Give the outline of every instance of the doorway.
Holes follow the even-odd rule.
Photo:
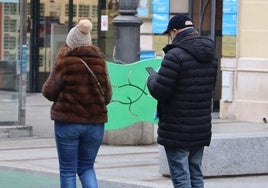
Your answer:
[[[221,98],[221,79],[222,75],[220,69],[220,63],[222,48],[222,8],[223,10],[222,4],[223,4],[222,0],[200,0],[198,1],[194,0],[190,0],[190,14],[199,32],[202,36],[206,36],[211,38],[211,39],[215,41],[216,50],[216,54],[218,59],[218,69],[216,85],[214,93],[213,102],[213,111],[219,111],[219,102]]]

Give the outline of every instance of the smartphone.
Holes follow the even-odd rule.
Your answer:
[[[149,74],[150,75],[155,74],[157,72],[152,68],[154,67],[147,67],[145,68]]]

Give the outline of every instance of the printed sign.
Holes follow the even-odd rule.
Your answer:
[[[101,31],[108,31],[108,16],[106,15],[101,15]]]

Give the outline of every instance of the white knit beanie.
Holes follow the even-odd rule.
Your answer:
[[[68,46],[72,48],[80,46],[87,46],[92,44],[91,40],[91,36],[90,32],[91,32],[93,26],[92,25],[91,21],[87,19],[81,19],[77,25],[70,30],[66,38],[66,43]]]

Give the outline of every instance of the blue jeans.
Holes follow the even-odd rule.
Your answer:
[[[97,180],[94,168],[94,163],[99,149],[102,142],[104,131],[104,124],[75,124],[61,123],[55,122],[55,127],[54,127],[56,143],[59,161],[60,175],[60,180],[61,188],[76,188],[76,174],[78,174],[81,183],[83,188],[98,188]]]
[[[174,188],[204,188],[203,175],[202,176],[201,166],[204,148],[204,147],[189,149],[169,148],[165,147],[166,152],[169,165],[170,173],[172,181]]]

